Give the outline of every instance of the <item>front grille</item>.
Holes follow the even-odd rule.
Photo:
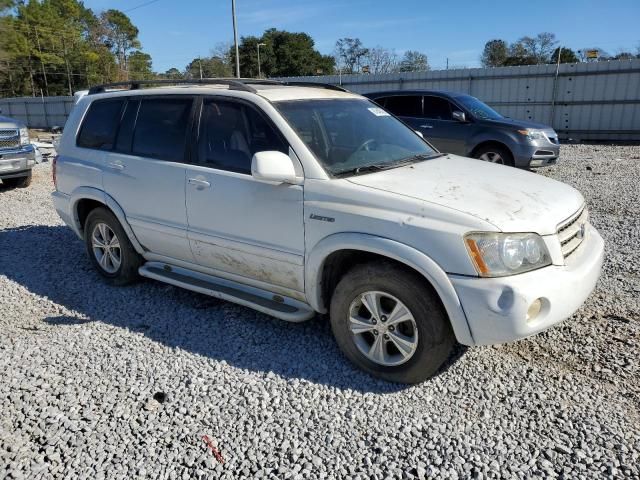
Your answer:
[[[8,149],[15,148],[20,146],[20,137],[18,129],[0,129],[0,149]]]
[[[580,246],[584,239],[586,231],[586,226],[588,222],[588,211],[586,207],[583,207],[580,211],[561,224],[558,228],[557,233],[561,246],[562,254],[565,259],[575,252],[578,247]]]

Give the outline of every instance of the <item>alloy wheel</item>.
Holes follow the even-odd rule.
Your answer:
[[[479,156],[479,159],[485,161],[492,163],[502,164],[504,165],[505,164],[504,160],[500,154],[496,152],[486,152]]]
[[[105,223],[99,222],[94,227],[91,236],[91,241],[93,254],[96,260],[102,269],[109,274],[113,274],[117,272],[122,262],[122,254],[119,241],[113,230]]]
[[[409,309],[398,299],[392,295],[379,291],[368,291],[361,294],[351,302],[349,310],[349,327],[354,342],[359,351],[370,360],[382,366],[395,366],[407,362],[415,354],[418,344],[418,332],[415,320]]]

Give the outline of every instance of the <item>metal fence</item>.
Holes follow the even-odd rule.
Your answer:
[[[388,90],[428,89],[458,91],[476,96],[509,117],[529,120],[552,125],[563,139],[572,138],[578,140],[627,140],[640,141],[640,59],[633,60],[570,64],[562,64],[556,71],[556,65],[543,65],[479,69],[462,69],[407,73],[293,77],[286,80],[309,81],[339,84],[357,93]],[[5,115],[20,119],[32,128],[63,126],[73,105],[73,97],[28,98],[0,99],[0,107]]]
[[[556,72],[556,65],[521,66],[480,69],[461,69],[408,73],[316,76],[310,77],[292,77],[285,80],[319,82],[336,84],[358,93],[389,90],[406,90],[417,89],[446,90],[467,93],[479,98],[506,116],[552,125],[563,139],[572,138],[578,140],[627,140],[640,141],[640,60],[627,60],[573,64],[561,64]]]
[[[31,128],[50,128],[56,126],[64,126],[67,118],[74,104],[72,96],[60,96],[58,97],[31,97],[9,98],[0,98],[0,110],[2,110],[2,115],[18,119],[24,122]]]

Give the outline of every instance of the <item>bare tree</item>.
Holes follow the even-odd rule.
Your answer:
[[[530,57],[535,60],[535,63],[548,63],[557,42],[555,34],[547,32],[543,32],[534,37],[526,36],[521,38],[516,44],[512,45],[512,49],[515,47],[522,52],[521,57]]]
[[[425,71],[429,70],[428,59],[426,54],[416,51],[410,51],[406,51],[402,59],[399,70],[403,72]]]
[[[335,47],[335,53],[336,65],[341,68],[347,73],[355,73],[361,69],[363,59],[368,55],[369,49],[365,48],[359,38],[350,38],[346,37],[338,40]]]
[[[365,56],[364,61],[369,67],[371,74],[390,73],[396,71],[398,64],[398,57],[395,51],[379,46],[369,49],[368,54]]]

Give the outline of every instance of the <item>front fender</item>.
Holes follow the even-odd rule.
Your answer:
[[[322,276],[325,260],[333,253],[340,250],[356,250],[374,253],[401,262],[422,274],[431,284],[439,296],[449,317],[457,341],[468,346],[474,343],[461,303],[453,286],[444,270],[428,256],[414,248],[390,239],[361,233],[339,233],[326,237],[317,243],[307,255],[305,274],[306,295],[308,303],[318,312],[326,313],[327,309],[323,302],[322,295]]]
[[[145,251],[137,239],[127,220],[124,211],[116,201],[112,197],[101,190],[96,188],[83,186],[74,190],[70,196],[69,207],[71,215],[70,216],[73,220],[72,228],[82,240],[84,237],[77,210],[78,202],[84,199],[90,199],[101,203],[108,207],[114,214],[125,231],[135,250],[142,255]]]

